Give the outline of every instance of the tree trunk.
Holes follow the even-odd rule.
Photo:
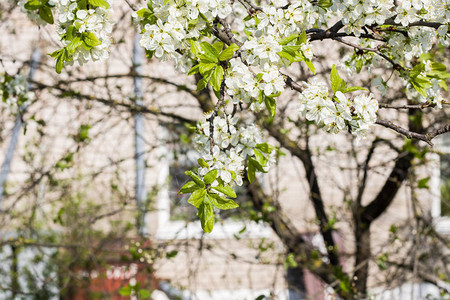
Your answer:
[[[367,281],[369,274],[369,259],[371,256],[370,229],[370,225],[366,223],[357,222],[357,226],[355,226],[356,249],[355,258],[355,269],[353,280],[353,284],[357,292],[359,297],[365,297],[367,288]]]

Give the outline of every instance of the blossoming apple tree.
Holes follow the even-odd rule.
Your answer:
[[[450,130],[450,125],[427,130],[416,126],[406,128],[385,118],[383,113],[392,109],[420,110],[426,108],[443,109],[449,102],[445,98],[448,75],[445,64],[431,49],[448,47],[450,43],[450,0],[378,1],[367,0],[333,1],[284,0],[262,1],[238,0],[149,0],[144,7],[129,6],[133,9],[133,21],[141,35],[140,44],[145,50],[148,58],[173,61],[179,71],[189,76],[196,76],[198,91],[211,88],[216,98],[214,106],[198,124],[194,142],[201,156],[197,170],[185,172],[192,179],[181,188],[180,193],[191,193],[188,202],[196,207],[204,232],[212,232],[214,223],[214,209],[229,209],[238,207],[233,188],[247,180],[257,186],[257,172],[266,172],[275,162],[279,149],[269,144],[262,133],[260,121],[250,124],[238,119],[238,111],[249,110],[257,116],[266,115],[273,119],[277,117],[277,103],[286,90],[295,91],[299,104],[298,114],[330,134],[352,134],[357,141],[369,138],[376,125],[389,128],[409,139],[426,142],[431,146],[433,138]],[[18,5],[39,25],[55,23],[62,47],[49,54],[55,59],[56,72],[60,73],[66,65],[79,64],[107,59],[114,22],[112,18],[113,0],[21,0]],[[281,146],[298,155],[309,174],[311,195],[327,249],[326,255],[332,267],[339,265],[332,234],[323,206],[311,159],[297,146],[266,124],[262,126],[276,138]],[[285,71],[297,64],[307,67],[312,76],[316,73],[315,49],[324,41],[332,41],[354,49],[339,62],[331,63],[328,83],[313,76],[307,81],[297,82]],[[398,188],[391,186],[388,180],[384,188],[392,193],[388,198],[381,196],[366,206],[354,207],[356,225],[366,228],[355,238],[361,242],[357,248],[363,256],[356,258],[356,265],[363,263],[371,253],[365,253],[364,245],[370,238],[367,227],[389,206]],[[381,67],[389,71],[390,76],[379,76],[372,82],[377,93],[345,81],[340,74],[345,70],[355,73],[370,67]],[[27,101],[26,89],[13,87],[21,80],[3,77],[3,98],[7,103]],[[394,80],[401,83],[408,103],[400,106],[383,101],[383,96]],[[412,160],[411,153],[399,159],[389,178],[401,183],[406,176],[397,169],[407,172]],[[365,293],[368,268],[359,266],[355,273],[357,291]],[[316,270],[326,282],[331,283],[337,275]],[[341,295],[352,294],[353,285],[341,287]],[[310,251],[306,249],[298,250],[293,246],[292,251]]]
[[[421,105],[440,108],[446,103],[441,92],[446,87],[446,80],[449,76],[444,65],[434,60],[428,52],[435,42],[447,47],[450,43],[450,3],[444,0],[426,1],[402,1],[396,5],[391,1],[292,1],[281,0],[257,3],[249,1],[148,1],[147,6],[134,12],[135,22],[142,34],[140,45],[146,49],[148,57],[154,56],[161,60],[173,60],[180,71],[192,75],[198,73],[203,77],[198,83],[198,90],[211,85],[217,97],[216,107],[199,126],[198,146],[202,155],[198,172],[188,172],[192,180],[181,189],[180,193],[193,193],[189,201],[198,208],[204,231],[210,232],[213,227],[213,206],[224,209],[238,206],[231,200],[223,196],[236,197],[231,187],[236,184],[241,185],[244,170],[252,183],[256,171],[265,172],[270,165],[273,147],[264,142],[254,126],[236,129],[232,113],[226,113],[225,104],[229,98],[234,107],[258,112],[265,109],[275,117],[277,98],[287,87],[298,91],[301,108],[299,112],[328,132],[335,134],[348,130],[359,139],[365,138],[376,123],[393,129],[407,136],[421,139],[431,144],[431,139],[449,128],[425,135],[409,132],[388,121],[377,120],[378,101],[368,90],[357,86],[349,86],[340,77],[334,65],[330,73],[331,92],[326,83],[313,79],[308,82],[295,82],[281,70],[297,63],[303,63],[315,74],[313,41],[329,39],[349,45],[356,50],[343,61],[347,67],[359,72],[364,65],[384,64],[402,78],[409,99]],[[81,63],[107,59],[113,22],[110,17],[113,0],[28,0],[22,0],[18,3],[28,15],[40,24],[57,22],[57,29],[63,47],[50,54],[56,61],[56,72],[60,72],[65,64]],[[389,84],[380,77],[377,83],[381,89]],[[345,41],[344,37],[357,37],[358,43]],[[362,90],[356,97],[352,93]]]

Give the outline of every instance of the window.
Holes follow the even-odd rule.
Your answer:
[[[160,187],[158,198],[158,228],[156,237],[160,239],[174,239],[201,238],[204,234],[201,228],[200,223],[196,214],[197,209],[187,202],[190,195],[177,195],[178,190],[190,179],[183,173],[187,170],[197,165],[198,154],[187,144],[183,145],[180,138],[180,133],[165,127],[158,131],[162,134],[159,138],[162,143],[159,148],[160,155],[159,162],[158,184]],[[248,221],[243,208],[248,207],[251,203],[247,190],[243,187],[236,187],[235,191],[238,196],[236,200],[239,204],[241,208],[226,211],[222,211],[215,213],[218,220],[214,225],[214,231],[206,236],[209,238],[231,238],[245,227],[246,229],[244,235],[253,238],[269,237],[273,231],[268,226]]]
[[[432,215],[435,220],[436,231],[445,234],[450,234],[450,133],[447,133],[437,138],[435,147],[437,155],[436,157],[439,165],[435,169],[433,176],[434,180],[431,185],[433,198],[432,203]]]

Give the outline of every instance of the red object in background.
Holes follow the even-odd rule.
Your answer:
[[[107,267],[103,267],[90,271],[80,270],[76,272],[76,293],[72,299],[73,300],[100,299],[123,300],[131,298],[128,296],[121,296],[118,291],[123,287],[132,284],[140,283],[141,289],[153,290],[156,286],[155,280],[148,270],[149,265],[142,263],[131,263],[129,264],[117,262],[118,263],[109,263]]]

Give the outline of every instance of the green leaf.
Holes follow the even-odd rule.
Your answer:
[[[87,2],[88,4],[87,0],[77,0],[76,3],[77,3],[77,7],[80,9],[87,9]]]
[[[359,90],[363,90],[369,92],[369,90],[363,87],[355,86],[351,87],[349,87],[344,90],[343,93],[348,93],[353,92]]]
[[[197,84],[197,91],[199,91],[205,89],[207,85],[208,81],[204,78],[202,78]]]
[[[204,176],[203,180],[205,184],[211,184],[217,177],[217,173],[218,173],[216,169],[210,171]]]
[[[236,198],[237,197],[235,192],[231,187],[227,186],[219,186],[221,185],[213,187],[211,188],[215,190],[216,190],[232,198]]]
[[[274,98],[266,96],[264,100],[265,102],[265,104],[269,111],[272,117],[274,117],[276,112],[276,100]]]
[[[57,50],[53,52],[48,54],[50,56],[53,58],[56,58],[62,54],[60,53],[64,50],[62,49],[58,49],[60,50]]]
[[[209,54],[215,57],[218,57],[220,52],[212,45],[207,42],[201,42],[200,46],[204,52]]]
[[[290,62],[291,63],[296,62],[296,58],[292,55],[284,51],[279,51],[281,52],[277,52],[277,53],[280,57],[288,59]]]
[[[224,46],[223,42],[219,42],[221,41],[214,43],[213,46],[217,51],[219,54],[223,49],[223,44]]]
[[[356,61],[356,65],[355,63],[357,73],[359,74],[363,66],[363,60],[359,59]]]
[[[188,71],[187,75],[189,75],[187,76],[192,75],[198,73],[199,73],[199,64],[198,64],[194,66]]]
[[[56,71],[59,75],[61,73],[63,66],[64,61],[63,59],[63,55],[61,55],[62,53],[57,57],[56,62]]]
[[[329,0],[319,0],[318,5],[321,8],[325,10],[325,9],[330,7],[334,4]]]
[[[292,55],[293,56],[295,56],[297,52],[301,49],[301,45],[284,45],[283,47],[282,45],[283,52],[285,52]]]
[[[77,48],[81,46],[83,42],[79,36],[75,37],[74,37],[70,43],[66,46],[66,48],[69,53],[69,54],[73,54]]]
[[[218,65],[214,70],[211,80],[211,85],[215,91],[220,91],[221,86],[223,79],[223,70],[222,66]]]
[[[200,206],[203,202],[206,195],[206,191],[203,187],[203,189],[200,189],[193,192],[188,200],[188,202],[197,208],[201,207]]]
[[[212,69],[216,66],[217,66],[217,64],[208,62],[209,63],[200,63],[199,65],[199,69],[198,67],[200,74],[204,75],[207,71],[208,71]]]
[[[197,161],[200,166],[205,168],[209,168],[209,166],[205,161],[203,158],[199,158]]]
[[[145,289],[140,289],[139,292],[140,298],[143,299],[147,299],[151,298],[151,292],[149,290]]]
[[[210,233],[212,231],[214,223],[214,212],[212,204],[208,201],[204,201],[200,206],[198,209],[198,211],[197,215],[200,219],[202,228],[206,233]]]
[[[210,193],[208,196],[210,200],[213,205],[220,209],[225,210],[231,209],[239,207],[239,205],[231,199],[226,199],[222,197],[221,197],[217,194]]]
[[[283,45],[287,45],[290,42],[294,40],[300,36],[296,34],[291,34],[291,35],[280,40],[278,43],[283,46]]]
[[[94,47],[100,45],[101,43],[101,41],[97,38],[95,34],[91,32],[84,32],[82,36],[82,38],[86,45],[90,47]]]
[[[43,6],[39,8],[39,16],[45,21],[50,24],[54,24],[54,20],[52,12],[50,7],[46,6]]]
[[[119,291],[119,294],[122,296],[130,296],[132,291],[131,287],[129,286],[124,286],[126,287],[122,287]]]
[[[202,188],[202,187],[198,185],[193,181],[190,181],[183,185],[183,186],[179,191],[177,194],[180,194],[191,193],[197,190]]]
[[[101,7],[105,9],[108,9],[109,7],[109,5],[107,1],[103,0],[88,0],[90,4],[96,6]]]
[[[336,93],[340,88],[342,84],[342,80],[339,75],[335,65],[333,64],[330,76],[331,86],[334,93]]]
[[[135,13],[140,17],[143,18],[147,18],[152,15],[152,11],[150,9],[146,8],[143,8],[139,10]]]
[[[191,178],[196,184],[202,188],[206,186],[205,185],[204,183],[200,178],[200,177],[193,172],[191,171],[186,171],[185,174]]]
[[[250,183],[252,183],[255,179],[255,175],[256,171],[254,165],[250,163],[249,162],[247,169],[247,176]]]
[[[264,156],[259,150],[255,149],[254,148],[254,152],[256,160],[262,165],[260,166],[264,166],[266,164],[267,160]]]
[[[263,167],[258,161],[251,157],[248,157],[248,161],[249,165],[253,165],[254,168],[260,172],[267,173],[267,171],[265,171]]]
[[[197,41],[190,40],[189,42],[191,46],[191,52],[197,57],[199,57],[200,56],[202,51],[201,48],[200,43]]]
[[[69,26],[66,33],[65,40],[73,40],[74,36],[75,26],[71,25],[72,26]]]
[[[271,146],[269,144],[265,143],[261,143],[256,145],[256,148],[260,150],[264,153],[269,154],[271,149]]]
[[[230,59],[231,59],[234,54],[234,53],[239,47],[235,44],[233,43],[225,49],[220,53],[219,58],[220,61],[224,61]]]
[[[303,44],[307,42],[307,35],[305,30],[304,29],[299,37],[298,42],[298,44]]]
[[[25,2],[24,8],[28,10],[35,10],[41,7],[41,4],[39,0],[31,0],[26,3]]]
[[[310,59],[305,58],[304,61],[307,66],[313,74],[316,74],[316,71],[314,66]]]
[[[417,184],[417,187],[421,189],[429,189],[428,183],[430,179],[430,177],[426,177],[421,179],[420,179]]]
[[[177,250],[173,250],[171,251],[166,253],[166,258],[173,258],[177,256],[178,255],[178,251]]]
[[[204,51],[204,54],[199,56],[201,58],[207,60],[211,62],[217,62],[218,60],[219,53],[213,46],[206,42],[202,42],[200,45],[202,50]]]
[[[294,268],[298,267],[298,264],[293,253],[290,253],[286,258],[285,262],[285,266],[288,268],[291,267],[289,268]]]

